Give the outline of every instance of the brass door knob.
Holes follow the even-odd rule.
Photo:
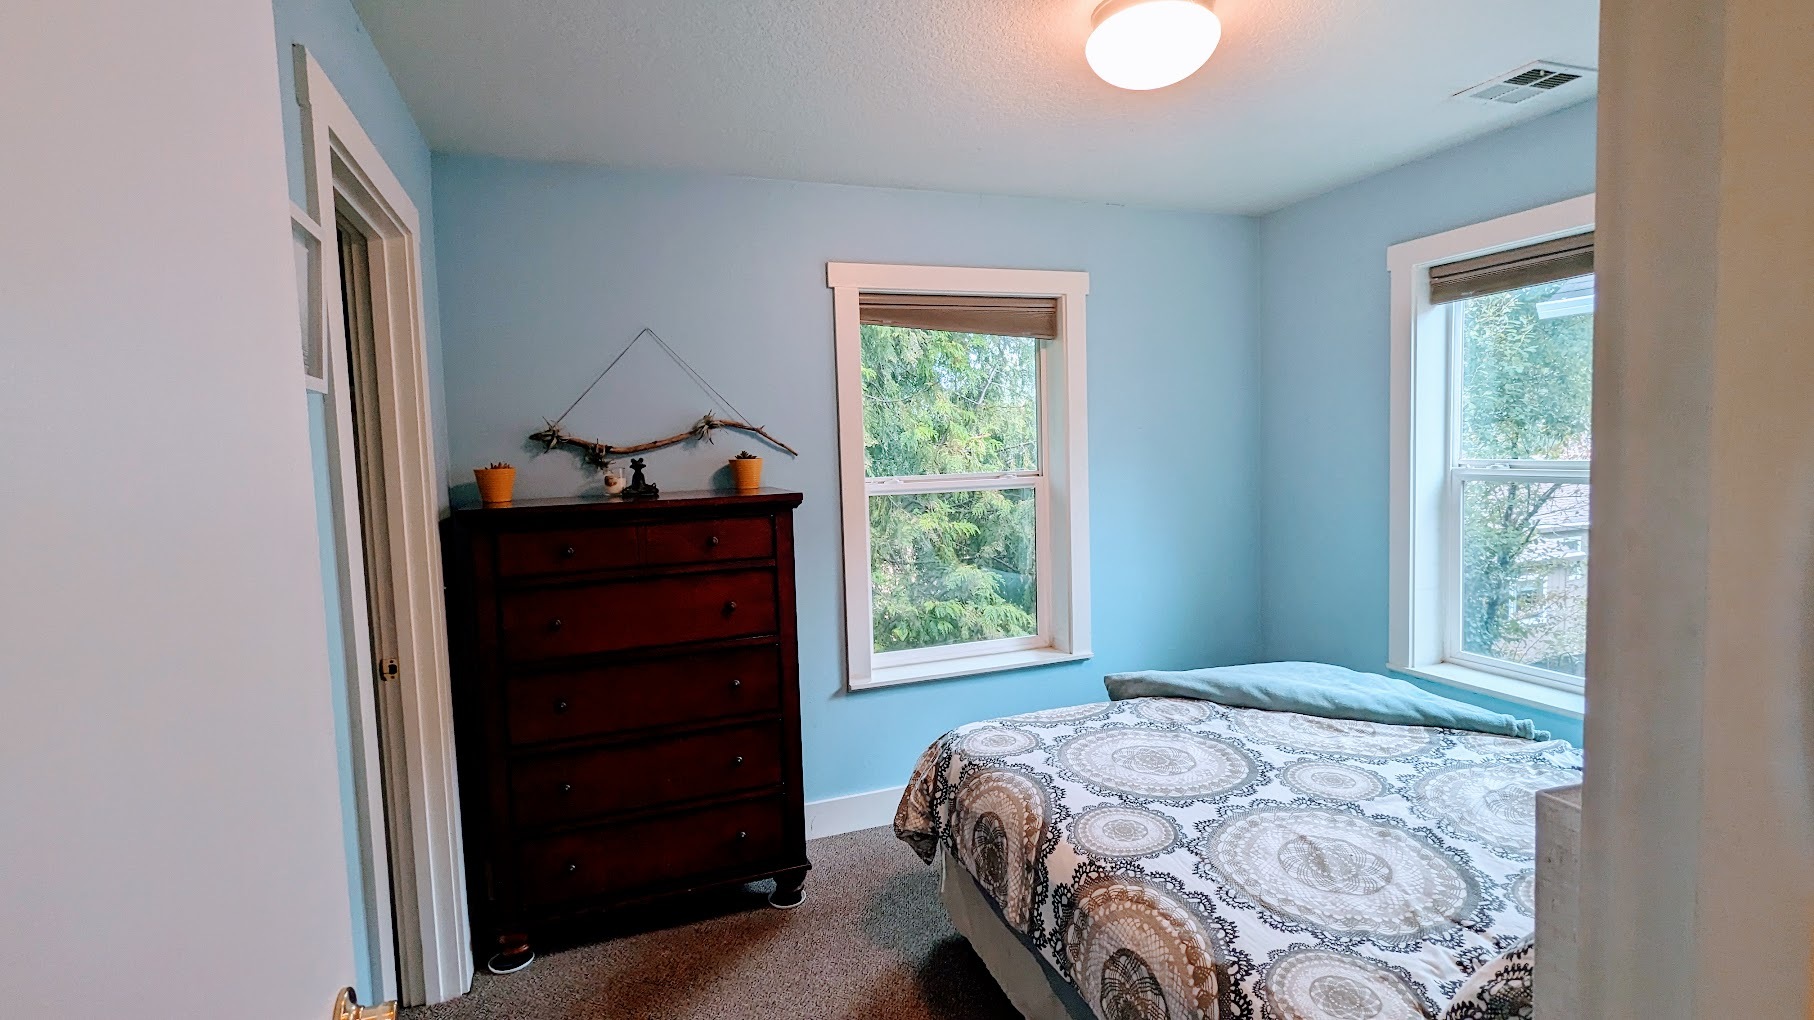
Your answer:
[[[349,987],[341,990],[337,996],[334,1007],[333,1020],[396,1020],[398,1008],[394,1000],[373,1006],[363,1007],[358,1005],[353,989]]]

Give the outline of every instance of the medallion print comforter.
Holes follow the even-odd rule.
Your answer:
[[[1475,998],[1470,979],[1525,943],[1534,925],[1534,793],[1579,781],[1580,755],[1571,745],[1453,730],[1330,719],[1171,698],[1143,698],[1027,714],[964,726],[939,739],[922,755],[896,815],[895,832],[930,863],[941,847],[971,874],[1004,915],[1104,1020],[1210,1020],[1257,1017],[1281,1020],[1413,1020],[1442,1017],[1453,999]]]

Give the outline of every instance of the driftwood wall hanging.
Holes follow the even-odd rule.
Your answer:
[[[552,450],[559,446],[567,446],[581,453],[587,463],[604,468],[612,458],[632,455],[672,446],[691,440],[713,441],[713,432],[726,428],[757,436],[792,456],[799,456],[793,448],[770,434],[761,426],[750,423],[747,416],[740,411],[651,329],[643,328],[560,416],[552,420],[544,419],[545,427],[531,434],[530,439]],[[618,445],[572,436],[561,427],[564,419],[645,336],[654,341],[696,385],[737,417],[731,418],[722,417],[709,410],[686,430],[672,436],[629,445]]]

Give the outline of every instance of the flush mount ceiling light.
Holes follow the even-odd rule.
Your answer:
[[[1109,84],[1128,90],[1151,90],[1171,85],[1191,75],[1206,62],[1218,44],[1221,32],[1219,18],[1203,3],[1192,0],[1106,0],[1094,11],[1092,31],[1086,43],[1085,56],[1092,69]]]

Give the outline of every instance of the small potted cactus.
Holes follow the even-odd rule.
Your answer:
[[[481,503],[486,506],[508,505],[512,500],[516,469],[508,463],[494,462],[487,467],[475,469],[474,473],[478,485]]]
[[[763,461],[761,457],[752,454],[746,450],[741,452],[737,457],[729,461],[733,484],[738,490],[752,490],[760,487]]]

